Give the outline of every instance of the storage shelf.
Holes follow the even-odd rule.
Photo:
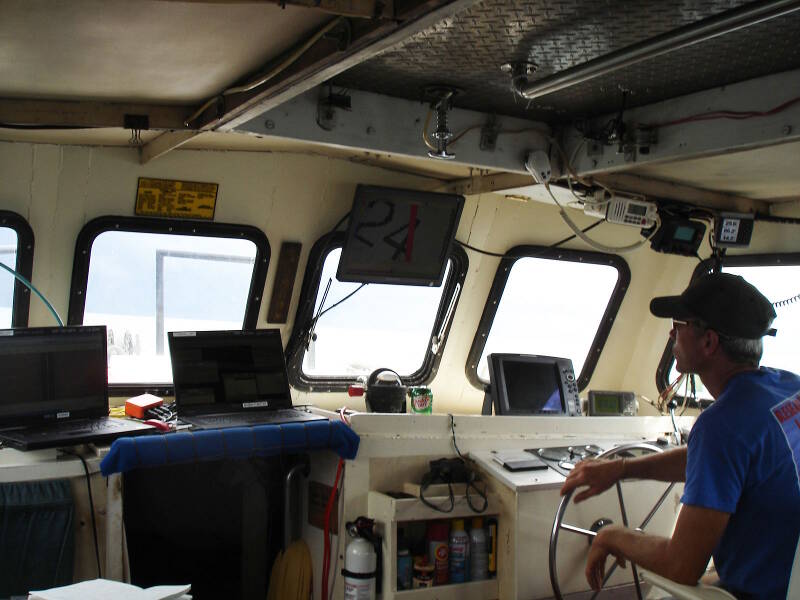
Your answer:
[[[489,600],[498,598],[498,578],[409,590],[396,590],[397,570],[397,529],[398,523],[458,518],[487,517],[497,516],[499,504],[496,495],[488,494],[486,510],[478,514],[470,507],[465,495],[458,494],[454,495],[454,507],[451,512],[445,513],[437,511],[423,504],[417,497],[405,498],[394,498],[384,493],[372,491],[368,495],[368,516],[383,526],[386,552],[383,558],[383,600],[401,599],[426,600]],[[449,506],[449,496],[437,495],[425,498],[433,504],[441,506]],[[476,494],[471,496],[473,505],[482,505],[483,499]]]

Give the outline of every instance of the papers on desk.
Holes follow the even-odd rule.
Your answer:
[[[191,600],[190,591],[191,585],[174,585],[156,586],[145,589],[129,584],[103,579],[96,579],[67,586],[38,591],[31,591],[27,600],[107,600],[111,598],[118,600]]]

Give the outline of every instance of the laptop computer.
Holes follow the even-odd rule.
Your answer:
[[[87,443],[107,443],[120,436],[155,433],[153,427],[134,421],[109,417],[107,377],[106,326],[85,326],[81,327],[46,327],[0,330],[0,440],[5,445],[24,450],[69,446]]]
[[[198,429],[209,429],[322,420],[326,418],[304,410],[293,408],[284,354],[279,329],[259,329],[252,331],[233,330],[224,331],[169,332],[168,337],[178,418]]]

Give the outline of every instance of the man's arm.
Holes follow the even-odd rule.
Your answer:
[[[589,459],[579,462],[570,473],[561,489],[562,496],[579,486],[589,486],[577,494],[574,499],[576,503],[603,492],[619,480],[627,478],[646,479],[674,482],[684,482],[687,457],[687,447],[683,447],[635,458],[627,458],[612,460],[595,460]]]
[[[681,510],[671,539],[642,533],[619,526],[604,527],[594,539],[590,550],[585,573],[590,586],[596,590],[600,589],[604,576],[606,558],[611,554],[623,565],[628,560],[641,567],[679,583],[695,585],[706,568],[711,554],[726,528],[730,514],[711,509],[694,506],[684,505]]]

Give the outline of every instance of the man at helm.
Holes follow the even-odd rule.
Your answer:
[[[649,307],[654,316],[673,319],[670,335],[674,342],[673,351],[678,371],[697,374],[716,401],[697,418],[686,446],[649,456],[616,460],[584,460],[575,467],[561,489],[562,496],[579,487],[588,486],[575,495],[576,503],[602,492],[622,478],[650,479],[685,482],[680,513],[671,538],[650,535],[615,525],[601,529],[592,544],[584,573],[595,591],[601,587],[609,554],[624,566],[626,560],[679,583],[694,585],[704,572],[712,554],[721,586],[739,598],[785,598],[800,531],[800,376],[789,372],[759,366],[763,336],[775,333],[770,327],[776,314],[770,302],[742,277],[717,273],[697,279],[681,295],[654,298]]]

